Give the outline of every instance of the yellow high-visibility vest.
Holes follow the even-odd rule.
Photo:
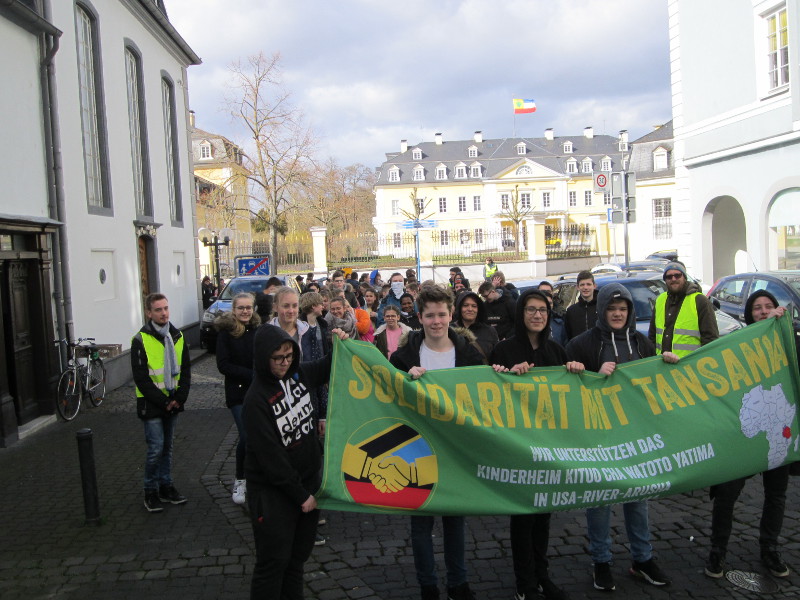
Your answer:
[[[696,297],[700,293],[693,293],[685,296],[674,324],[672,340],[672,352],[679,356],[684,356],[697,349],[701,346],[701,335],[699,329],[699,324],[696,301]],[[658,354],[662,353],[663,334],[665,326],[667,292],[658,295],[655,305],[656,315],[656,350]]]
[[[166,395],[170,394],[165,388],[164,377],[164,344],[157,338],[150,334],[140,332],[136,335],[142,340],[147,359],[148,369],[148,373],[153,383]],[[184,338],[182,334],[175,344],[175,350],[179,370],[181,366],[184,342]],[[178,375],[174,379],[177,388],[180,378],[180,369]],[[136,397],[144,397],[141,392],[136,386]]]

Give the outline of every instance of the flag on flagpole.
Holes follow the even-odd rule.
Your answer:
[[[513,99],[514,114],[519,114],[532,113],[536,111],[536,105],[533,99]]]

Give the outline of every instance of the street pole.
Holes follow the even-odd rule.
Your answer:
[[[623,198],[623,226],[624,248],[624,259],[626,270],[629,265],[629,237],[628,233],[629,213],[629,198],[627,186],[627,174],[624,169],[622,172]]]
[[[420,244],[419,239],[421,224],[418,218],[414,221],[415,235],[415,245],[416,271],[417,277],[421,282],[420,259]]]

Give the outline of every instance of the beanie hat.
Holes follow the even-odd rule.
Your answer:
[[[685,278],[688,278],[685,267],[681,262],[673,261],[675,262],[669,262],[664,268],[664,278],[666,281],[666,273],[671,270],[677,270],[682,273]]]

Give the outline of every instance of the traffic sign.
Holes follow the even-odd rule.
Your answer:
[[[262,257],[247,257],[237,258],[236,270],[240,276],[253,275],[270,275],[270,265],[269,256],[264,256]]]
[[[607,173],[599,172],[601,173],[595,173],[594,178],[594,193],[603,193],[607,192],[610,188],[610,183],[609,178]]]
[[[418,219],[416,220],[410,220],[404,221],[399,224],[399,227],[403,229],[428,228],[434,228],[438,227],[437,221],[433,219]]]

